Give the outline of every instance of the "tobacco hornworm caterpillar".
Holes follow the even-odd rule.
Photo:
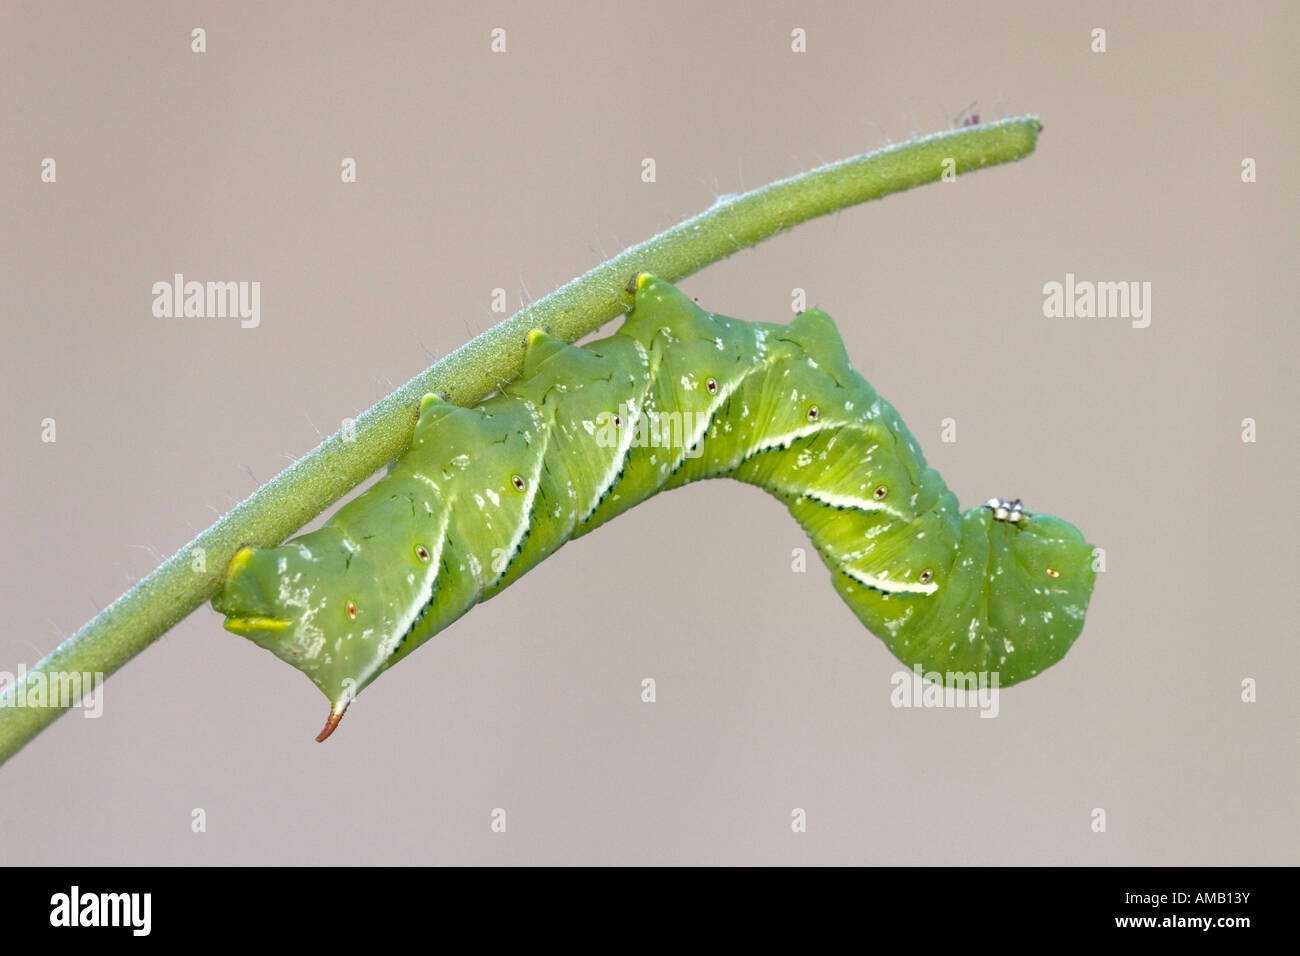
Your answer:
[[[657,492],[703,478],[730,477],[764,488],[788,506],[831,571],[834,586],[857,616],[905,664],[939,672],[996,672],[1003,686],[1031,677],[1062,658],[1080,632],[1094,582],[1092,548],[1071,524],[996,498],[963,513],[894,410],[851,366],[831,317],[812,308],[785,325],[746,322],[705,312],[670,284],[643,273],[634,280],[634,308],[616,334],[579,348],[535,330],[528,337],[523,373],[491,398],[468,409],[425,395],[410,448],[372,488],[340,509],[323,527],[270,550],[241,549],[229,567],[224,589],[212,602],[230,630],[248,637],[305,673],[331,700],[331,716],[319,739],[329,735],[358,691],[479,602],[495,595],[567,541],[592,530]],[[635,440],[640,426],[681,416],[673,447]]]

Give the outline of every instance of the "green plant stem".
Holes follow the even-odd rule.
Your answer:
[[[1022,158],[1033,151],[1041,125],[1035,117],[1027,116],[949,131],[839,161],[716,203],[702,213],[614,257],[484,333],[409,381],[355,420],[353,441],[337,432],[261,488],[184,547],[59,646],[0,696],[0,763],[4,762],[67,708],[69,702],[46,699],[45,706],[15,706],[17,692],[29,703],[37,685],[62,672],[111,674],[219,591],[230,558],[243,545],[270,547],[279,543],[379,468],[398,457],[410,442],[420,397],[434,391],[461,405],[476,404],[521,371],[525,337],[532,328],[545,328],[555,336],[573,342],[630,308],[629,279],[643,270],[674,282],[704,267],[807,220],[941,178],[948,157],[959,174]]]

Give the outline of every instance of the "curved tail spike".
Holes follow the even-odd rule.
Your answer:
[[[330,714],[324,727],[315,739],[318,743],[326,740],[334,731],[340,722],[350,703],[348,702],[339,707],[336,705],[332,706]]]

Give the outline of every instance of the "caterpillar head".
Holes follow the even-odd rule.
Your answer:
[[[960,515],[940,509],[907,525],[907,546],[896,553],[890,572],[871,579],[848,565],[833,576],[837,588],[859,618],[881,637],[899,660],[950,686],[969,684],[972,675],[983,675],[1003,688],[1034,676],[1062,658],[1079,635],[1095,581],[1093,548],[1073,525],[1052,516],[1028,511],[1019,502],[995,499]]]
[[[1026,511],[1019,500],[1009,501],[995,498],[965,513],[963,544],[958,560],[970,562],[965,569],[954,566],[954,573],[980,580],[985,603],[980,612],[964,607],[960,620],[981,620],[984,630],[974,643],[980,644],[985,668],[999,673],[1003,687],[1031,677],[1062,658],[1081,632],[1095,581],[1094,548],[1072,524],[1050,515]]]

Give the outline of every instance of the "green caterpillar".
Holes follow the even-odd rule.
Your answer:
[[[762,487],[783,502],[808,533],[846,603],[903,663],[929,671],[996,674],[1001,686],[1029,678],[1062,658],[1080,632],[1095,579],[1091,546],[1071,524],[996,498],[963,513],[894,410],[852,369],[831,317],[812,308],[785,325],[746,322],[706,312],[673,286],[644,272],[633,281],[634,307],[616,334],[579,348],[536,330],[529,335],[522,375],[479,406],[465,408],[425,395],[410,448],[372,488],[340,509],[322,528],[272,549],[241,549],[213,606],[227,617],[225,628],[248,637],[305,673],[331,700],[330,718],[318,739],[328,737],[359,690],[481,601],[493,596],[572,538],[585,534],[657,492],[703,478],[730,477]]]

